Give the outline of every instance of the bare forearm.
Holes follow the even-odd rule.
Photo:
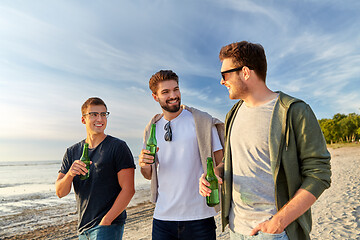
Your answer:
[[[134,169],[132,168],[126,168],[128,169],[123,169],[121,170],[117,173],[119,186],[121,187],[121,190],[113,204],[111,208],[102,219],[100,223],[100,225],[111,225],[112,221],[122,213],[125,209],[129,203],[135,192],[134,181]]]
[[[219,150],[215,152],[214,151],[214,155],[216,166],[217,166],[222,163],[223,155],[223,150],[221,150],[223,149]]]
[[[277,234],[283,232],[285,228],[308,210],[316,200],[315,196],[306,190],[300,188],[296,193],[294,197],[269,220],[259,224],[258,226],[253,229],[250,235],[255,235],[259,230],[266,233]]]
[[[294,221],[303,214],[315,203],[316,199],[316,197],[312,194],[306,190],[302,189],[299,189],[296,193],[294,197],[276,214],[275,214],[273,218],[277,221],[280,222],[284,229],[291,223]]]
[[[284,206],[282,207],[278,213],[276,213],[270,221],[271,224],[275,224],[272,226],[278,226],[280,232],[283,231],[290,224],[303,214],[313,205],[316,200],[316,197],[312,194],[306,190],[302,189],[299,189],[296,193],[294,197]]]
[[[59,174],[59,176],[55,184],[56,191],[56,195],[60,198],[61,198],[69,194],[70,193],[73,179],[73,177],[69,175],[71,174]]]
[[[60,172],[56,181],[55,185],[56,189],[56,193],[59,198],[61,198],[67,195],[71,191],[71,187],[74,177],[78,175],[85,174],[87,173],[86,164],[79,160],[75,160],[66,174]],[[89,163],[92,164],[92,162]]]
[[[141,167],[141,171],[140,169],[141,172],[144,177],[145,178],[149,180],[151,180],[152,176],[152,170],[151,166],[147,167]]]
[[[224,167],[224,163],[222,161],[214,170],[216,175],[220,177],[221,178],[223,178]]]
[[[125,209],[129,203],[133,196],[135,192],[135,189],[122,189],[118,196],[117,197],[112,207],[103,218],[104,223],[106,222],[109,224],[121,214]]]

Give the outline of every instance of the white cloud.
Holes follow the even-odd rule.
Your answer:
[[[360,97],[356,90],[360,88],[359,78],[360,72],[358,17],[354,14],[349,14],[352,24],[331,27],[331,32],[323,19],[326,14],[325,2],[310,2],[302,10],[292,2],[286,3],[230,0],[219,2],[210,0],[201,2],[193,1],[176,2],[170,1],[127,1],[121,2],[109,1],[105,3],[89,2],[57,1],[22,3],[12,1],[0,3],[0,96],[2,111],[12,118],[0,127],[3,139],[32,139],[67,142],[73,142],[84,136],[85,130],[80,121],[80,106],[89,96],[99,96],[105,100],[111,113],[108,129],[109,133],[133,142],[142,138],[143,128],[154,114],[162,110],[152,98],[147,84],[151,75],[161,69],[173,69],[180,77],[184,103],[196,107],[222,119],[233,103],[228,98],[228,93],[203,80],[195,81],[200,78],[218,82],[219,67],[218,52],[222,45],[241,40],[253,40],[262,44],[267,52],[269,67],[267,83],[273,88],[287,92],[301,98],[305,96],[330,116],[339,111],[357,112]],[[312,19],[304,18],[306,10],[311,8],[323,15],[309,15]],[[335,17],[332,11],[330,18],[340,17],[353,9],[344,7]]]

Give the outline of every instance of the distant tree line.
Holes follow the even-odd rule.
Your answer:
[[[332,119],[322,119],[318,120],[323,133],[327,143],[349,142],[357,141],[360,137],[360,115],[353,113],[347,115],[338,113],[334,115]]]

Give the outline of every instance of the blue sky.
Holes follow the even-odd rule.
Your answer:
[[[220,85],[220,62],[217,56],[221,47],[230,43],[245,40],[262,44],[266,51],[268,63],[267,83],[270,89],[283,91],[308,102],[318,118],[330,118],[337,113],[360,113],[360,14],[360,1],[350,0],[345,2],[317,0],[299,1],[254,1],[230,0],[172,1],[168,0],[148,1],[144,0],[120,1],[65,1],[46,0],[26,1],[6,0],[0,2],[0,98],[2,122],[0,129],[0,161],[14,161],[61,160],[66,148],[86,137],[84,125],[80,121],[80,107],[88,97],[97,96],[105,100],[111,113],[106,133],[127,141],[134,155],[138,155],[141,148],[143,129],[151,117],[162,109],[153,100],[147,83],[151,75],[161,69],[173,69],[179,76],[183,103],[206,111],[222,120],[235,101],[229,100],[226,88]]]

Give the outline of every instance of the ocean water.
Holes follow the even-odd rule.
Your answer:
[[[15,215],[23,213],[24,211],[49,208],[61,205],[68,204],[73,207],[75,206],[75,198],[73,190],[71,191],[69,195],[61,199],[58,198],[55,193],[55,182],[61,165],[61,161],[40,161],[36,162],[0,162],[0,223],[2,218],[11,215]],[[135,185],[136,191],[139,191],[149,189],[150,182],[143,178],[140,172],[140,167],[137,166],[135,173]],[[147,194],[136,194],[131,203],[132,205],[149,200]],[[134,160],[137,164],[137,159]]]

